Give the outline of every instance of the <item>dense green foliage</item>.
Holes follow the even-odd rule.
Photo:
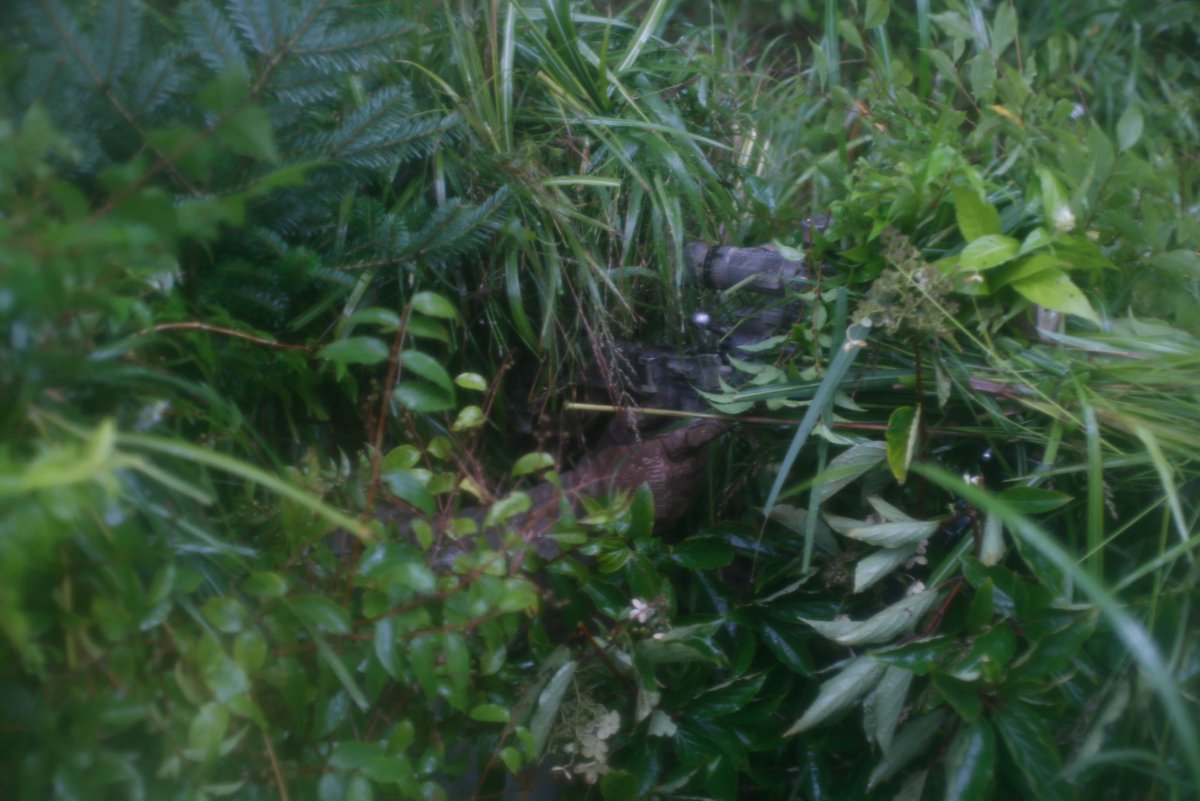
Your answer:
[[[485,798],[532,782],[571,798],[1191,798],[1200,786],[1200,633],[1194,615],[1200,498],[1200,200],[1197,196],[1200,10],[1188,4],[981,2],[757,2],[729,10],[652,1],[611,16],[569,2],[421,4],[312,0],[19,0],[0,10],[0,775],[13,798]],[[694,348],[693,309],[733,321],[755,302],[744,288],[704,291],[686,270],[683,245],[692,240],[778,246],[818,276],[784,300],[805,303],[805,319],[731,355],[736,379],[708,399],[733,429],[712,447],[705,497],[671,530],[656,529],[649,490],[562,507],[552,534],[564,555],[538,556],[522,534],[529,487],[573,458],[567,388],[621,337]]]

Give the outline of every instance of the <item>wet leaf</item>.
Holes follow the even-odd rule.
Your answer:
[[[986,719],[980,718],[970,725],[962,728],[950,745],[945,763],[946,801],[975,801],[985,798],[995,770],[995,734]]]
[[[999,234],[1001,230],[999,214],[993,206],[972,188],[960,186],[951,188],[954,199],[956,220],[961,233],[968,243],[988,235]]]
[[[401,406],[414,412],[431,413],[449,410],[456,405],[453,394],[433,385],[417,381],[403,381],[397,385],[393,393],[395,399]]]
[[[319,357],[341,364],[376,364],[389,358],[390,351],[387,345],[380,340],[373,337],[353,336],[327,345],[318,352]]]
[[[414,294],[411,300],[412,308],[424,315],[455,321],[459,320],[460,316],[456,308],[444,297],[436,293],[425,291]]]
[[[1016,257],[1020,248],[1020,242],[1010,237],[999,234],[988,234],[980,237],[969,243],[959,255],[959,267],[960,271],[975,272],[991,269],[1007,262]]]
[[[885,642],[912,629],[922,615],[932,607],[939,595],[935,590],[925,590],[891,605],[865,621],[823,621],[800,618],[814,628],[818,633],[843,645],[860,645]]]
[[[873,688],[883,675],[886,668],[869,656],[862,656],[853,660],[835,676],[821,685],[817,697],[804,713],[785,733],[785,737],[800,733],[849,708]]]
[[[902,406],[895,409],[890,415],[886,433],[887,453],[887,461],[894,476],[900,484],[904,483],[919,440],[920,418],[919,410],[910,406]]]
[[[1052,269],[1047,269],[1027,278],[1015,282],[1011,285],[1017,292],[1033,303],[1051,310],[1072,314],[1100,324],[1100,319],[1083,292],[1077,287],[1065,273]]]

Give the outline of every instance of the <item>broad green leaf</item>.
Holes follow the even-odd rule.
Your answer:
[[[917,544],[912,544],[904,547],[880,549],[858,561],[855,568],[854,593],[859,593],[872,586],[909,560],[917,554]]]
[[[611,770],[603,776],[600,782],[601,795],[604,801],[631,801],[639,796],[639,783],[636,777],[624,769]]]
[[[893,739],[891,748],[880,763],[873,769],[868,779],[867,788],[872,790],[895,775],[907,766],[917,757],[921,755],[942,730],[946,716],[939,710],[908,722]]]
[[[991,566],[1000,563],[1006,552],[1003,524],[1000,518],[992,513],[988,513],[985,517],[982,536],[979,549],[979,559],[984,566]]]
[[[934,534],[940,526],[939,521],[916,521],[908,523],[891,523],[869,524],[825,514],[824,518],[831,528],[847,537],[870,544],[886,548],[900,548],[916,544]]]
[[[966,681],[975,681],[981,679],[990,682],[997,680],[1017,649],[1016,635],[1006,623],[998,623],[974,639],[967,651],[953,667],[953,674],[956,678]]]
[[[223,652],[219,643],[210,636],[204,636],[197,651],[197,665],[200,676],[217,700],[225,703],[250,690],[250,681],[240,666]]]
[[[414,295],[411,300],[412,308],[424,315],[455,321],[461,319],[458,311],[447,299],[436,293],[424,291]]]
[[[448,373],[438,360],[420,351],[406,350],[400,354],[400,362],[403,369],[413,373],[429,381],[447,392],[452,399],[454,391],[453,383]]]
[[[824,621],[800,618],[820,634],[843,645],[861,645],[886,642],[913,629],[921,616],[931,608],[938,596],[937,590],[925,590],[893,604],[864,621]]]
[[[893,666],[887,668],[885,673],[864,703],[864,723],[868,737],[876,743],[884,754],[889,751],[898,722],[905,706],[905,702],[914,674],[909,670]]]
[[[890,10],[890,0],[867,0],[864,16],[864,27],[869,29],[884,25],[887,21]]]
[[[477,428],[485,424],[486,418],[481,407],[474,405],[469,405],[462,408],[457,415],[455,420],[451,427],[453,431],[458,432],[470,430]]]
[[[515,516],[528,512],[531,507],[531,501],[527,493],[516,491],[493,503],[486,515],[484,525],[490,527],[506,521]]]
[[[402,444],[388,452],[381,464],[381,469],[385,471],[394,470],[407,470],[416,466],[420,460],[421,452],[418,448],[408,444]]]
[[[972,188],[961,186],[953,186],[952,193],[954,198],[956,221],[965,240],[969,243],[988,235],[1000,234],[1001,230],[1000,217],[995,208]]]
[[[288,591],[288,581],[278,573],[270,572],[258,572],[251,575],[243,585],[243,589],[247,594],[264,599],[269,599],[281,597]]]
[[[193,718],[189,730],[188,745],[198,761],[210,761],[216,757],[228,727],[229,715],[224,707],[214,701],[205,704]]]
[[[560,666],[538,695],[537,704],[529,725],[533,740],[533,757],[539,757],[543,754],[551,732],[555,723],[566,692],[572,681],[578,662],[570,661]]]
[[[390,470],[383,473],[381,477],[385,485],[390,493],[427,516],[431,516],[437,513],[437,504],[435,499],[418,476],[409,470]]]
[[[207,600],[201,608],[203,615],[214,628],[224,633],[235,633],[240,631],[246,620],[246,613],[244,608],[236,599],[225,597],[215,597]]]
[[[964,721],[971,722],[979,718],[983,708],[979,687],[974,683],[940,673],[934,673],[931,678],[931,686],[955,711]]]
[[[1006,489],[998,494],[1002,500],[1011,505],[1013,509],[1023,514],[1038,514],[1053,511],[1066,505],[1072,500],[1072,496],[1058,491],[1038,488],[1017,486]]]
[[[1011,700],[992,711],[991,719],[1024,781],[1026,795],[1047,801],[1067,801],[1075,796],[1061,775],[1061,763],[1057,746],[1041,710],[1019,700]]]
[[[449,410],[456,405],[453,395],[438,387],[418,381],[403,381],[397,385],[393,394],[396,401],[405,408],[415,412],[426,413],[433,413]]]
[[[388,615],[379,619],[375,624],[373,643],[376,656],[388,675],[394,679],[399,678],[399,665],[396,652],[396,636],[393,618]]]
[[[476,391],[485,391],[489,388],[487,382],[480,374],[468,372],[464,372],[457,375],[454,380],[455,384],[463,388]]]
[[[1065,227],[1065,214],[1071,212],[1067,196],[1058,179],[1051,171],[1044,167],[1037,168],[1042,195],[1044,222],[1048,229],[1052,231],[1063,231]]]
[[[945,658],[957,649],[957,642],[944,635],[875,651],[874,657],[883,664],[904,668],[920,676],[926,675],[942,664]]]
[[[248,628],[238,634],[234,641],[233,650],[234,659],[241,668],[249,675],[257,673],[266,663],[269,649],[266,640],[256,628]]]
[[[350,630],[350,619],[346,610],[328,598],[316,595],[307,595],[290,598],[286,603],[301,620],[319,630],[335,634],[348,634]]]
[[[1141,137],[1144,125],[1142,113],[1136,103],[1131,103],[1121,115],[1117,124],[1117,134],[1119,151],[1124,151],[1134,146]]]
[[[886,668],[869,656],[860,656],[849,663],[835,676],[821,685],[817,697],[804,713],[785,733],[785,737],[800,733],[849,708],[875,686],[885,673]]]
[[[969,632],[978,632],[991,623],[995,615],[994,590],[994,584],[990,576],[977,589],[968,609],[966,625]]]
[[[990,272],[987,277],[988,286],[993,292],[1014,282],[1028,278],[1049,270],[1061,270],[1068,266],[1066,262],[1050,252],[1040,252],[1016,262],[1005,265]]]
[[[395,312],[389,309],[378,307],[369,307],[355,312],[346,319],[346,327],[357,325],[373,325],[392,332],[398,330],[401,322],[399,315]]]
[[[991,269],[1007,262],[1016,257],[1020,249],[1020,243],[1014,238],[999,234],[990,234],[979,237],[968,244],[959,255],[958,267],[959,271],[975,272]]]
[[[389,358],[390,351],[387,345],[375,337],[354,336],[334,342],[322,348],[318,353],[319,357],[341,364],[376,364]]]
[[[344,797],[345,801],[374,801],[373,789],[369,780],[363,775],[355,774],[349,778]]]
[[[985,798],[995,770],[995,734],[986,719],[980,718],[970,725],[962,728],[950,745],[945,764],[946,801],[975,801]]]
[[[733,547],[723,538],[699,536],[686,539],[673,549],[670,556],[673,561],[685,568],[696,570],[704,570],[727,566],[732,562],[734,555]]]
[[[1050,269],[1013,283],[1013,289],[1032,302],[1047,309],[1071,314],[1085,318],[1099,325],[1101,320],[1083,293],[1066,274],[1054,269]]]
[[[482,722],[499,723],[507,723],[509,720],[509,709],[495,704],[482,704],[471,709],[469,716],[474,720]]]
[[[901,484],[905,482],[910,464],[919,441],[920,419],[919,409],[911,406],[899,406],[890,415],[886,433],[887,453],[888,464],[896,480]]]
[[[549,453],[541,452],[533,452],[524,455],[516,462],[512,469],[512,475],[515,477],[535,473],[541,470],[554,467],[554,459]]]
[[[857,444],[839,454],[831,460],[819,478],[820,487],[819,500],[824,502],[886,458],[887,445],[883,442],[872,441]]]

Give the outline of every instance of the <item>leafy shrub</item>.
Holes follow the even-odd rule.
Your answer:
[[[1191,7],[1012,4],[785,4],[816,38],[798,51],[740,41],[735,18],[689,22],[655,1],[640,16],[599,17],[564,3],[471,7],[248,0],[93,4],[27,0],[1,10],[6,56],[0,63],[0,316],[7,340],[0,356],[0,633],[0,768],[18,796],[476,798],[552,779],[564,797],[1187,797],[1200,775],[1194,708],[1197,288]],[[546,365],[523,391],[561,412],[561,390],[590,357],[629,333],[687,344],[690,310],[745,316],[745,288],[706,294],[687,278],[682,245],[691,237],[777,244],[809,267],[804,320],[730,358],[733,379],[712,401],[738,431],[713,446],[707,495],[678,529],[657,532],[648,490],[561,507],[549,535],[562,554],[535,554],[524,539],[528,481],[555,482],[554,459],[494,430],[517,427],[510,368],[528,350]],[[737,49],[762,47],[748,66]],[[830,212],[828,227],[799,225]]]

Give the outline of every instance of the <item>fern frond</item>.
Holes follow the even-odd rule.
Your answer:
[[[418,116],[408,93],[397,87],[389,87],[374,94],[359,108],[347,116],[343,123],[336,131],[316,136],[309,143],[310,156],[332,158],[357,167],[372,169],[383,169],[430,153],[447,132],[458,122],[455,116],[440,117],[428,115]]]
[[[95,42],[97,62],[97,74],[102,83],[111,85],[123,76],[138,54],[142,31],[140,3],[135,0],[109,0],[99,6],[99,12],[93,25],[91,39]]]
[[[206,0],[192,0],[181,11],[181,29],[197,54],[210,69],[220,72],[233,68],[248,76],[250,71],[235,30],[218,9]]]
[[[301,63],[324,75],[366,71],[373,66],[384,63],[392,58],[398,39],[411,31],[411,25],[399,20],[381,20],[368,23],[353,24],[329,30],[324,26],[314,26],[307,31],[292,50]]]

